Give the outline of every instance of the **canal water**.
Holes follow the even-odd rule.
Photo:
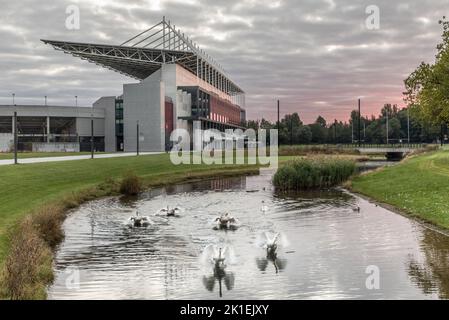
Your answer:
[[[54,267],[56,278],[48,293],[49,299],[326,299],[449,299],[449,238],[400,215],[396,214],[342,190],[330,190],[312,193],[278,194],[272,189],[270,172],[263,172],[257,176],[218,179],[173,186],[144,193],[137,199],[109,198],[91,202],[71,213],[64,224],[66,238],[58,250]],[[232,248],[236,257],[226,266],[225,273],[214,273],[214,267],[200,260],[203,249],[211,244]],[[280,247],[275,261],[268,259],[265,250],[257,246],[259,235],[264,232],[280,232],[288,240],[289,246]],[[239,219],[240,227],[234,231],[214,230],[213,219],[226,211]],[[152,218],[153,224],[146,228],[129,228],[124,222],[137,211]],[[180,216],[167,219],[153,214],[166,205],[183,207]]]

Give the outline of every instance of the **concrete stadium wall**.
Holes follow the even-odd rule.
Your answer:
[[[161,69],[148,78],[140,83],[130,84],[124,84],[123,89],[124,113],[124,144],[125,152],[135,152],[137,149],[137,121],[139,121],[141,139],[139,145],[141,151],[165,151],[165,88],[164,84],[161,80]]]
[[[32,143],[32,151],[35,152],[78,152],[80,151],[80,147],[79,143],[65,143],[61,142],[53,143],[46,143],[34,142],[36,143]]]
[[[109,96],[107,97],[103,97],[96,101],[93,105],[94,109],[103,109],[105,117],[104,124],[105,146],[105,152],[115,152],[117,147],[116,140],[115,117],[115,100],[116,100],[115,96]]]
[[[79,136],[91,136],[91,119],[89,118],[77,118],[76,122],[77,132]],[[105,123],[104,119],[102,119],[94,118],[94,136],[104,136],[105,134]]]

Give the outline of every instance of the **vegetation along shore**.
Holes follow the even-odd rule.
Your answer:
[[[0,195],[0,261],[1,274],[0,279],[0,297],[19,299],[42,299],[46,297],[46,287],[53,279],[52,263],[54,249],[63,238],[61,226],[67,212],[85,202],[102,197],[126,193],[135,194],[136,188],[148,188],[209,177],[218,177],[242,174],[254,174],[258,172],[258,167],[254,165],[172,165],[167,154],[146,156],[44,163],[0,167],[0,187],[2,191]],[[138,181],[134,176],[138,176]]]
[[[448,200],[449,188],[449,150],[445,149],[442,150],[411,156],[394,166],[386,167],[354,177],[349,186],[351,190],[369,197],[377,201],[391,205],[405,213],[411,216],[445,229],[449,229],[449,204]]]

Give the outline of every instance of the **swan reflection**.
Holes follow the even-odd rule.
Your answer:
[[[213,266],[213,274],[208,276],[203,276],[203,283],[205,287],[208,291],[213,292],[217,281],[218,285],[219,296],[222,297],[223,286],[223,282],[227,290],[232,290],[234,286],[235,278],[233,273],[225,270],[227,266],[236,262],[235,254],[232,247],[228,246],[212,245],[208,245],[204,250],[201,257],[201,262],[206,265]]]

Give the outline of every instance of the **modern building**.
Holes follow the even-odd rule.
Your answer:
[[[105,110],[98,108],[77,107],[34,105],[0,105],[0,152],[5,152],[13,150],[14,136],[14,112],[17,112],[18,150],[50,152],[55,151],[70,151],[75,152],[91,150],[92,120],[93,122],[94,147],[96,151],[105,151],[105,142],[109,137],[107,138],[105,132]]]
[[[228,75],[220,65],[165,18],[162,21],[119,45],[109,45],[49,40],[41,40],[56,49],[136,79],[138,83],[123,84],[123,93],[118,96],[102,97],[94,103],[92,108],[33,106],[0,106],[0,150],[5,149],[12,142],[12,113],[17,110],[18,121],[19,147],[23,149],[48,150],[90,150],[90,118],[94,118],[94,131],[96,149],[108,152],[121,151],[136,151],[139,138],[139,148],[143,151],[163,151],[168,149],[170,145],[169,136],[174,129],[183,128],[192,131],[193,121],[200,121],[202,129],[213,128],[223,131],[229,128],[242,128],[245,121],[245,93]],[[69,142],[74,145],[67,148]]]

